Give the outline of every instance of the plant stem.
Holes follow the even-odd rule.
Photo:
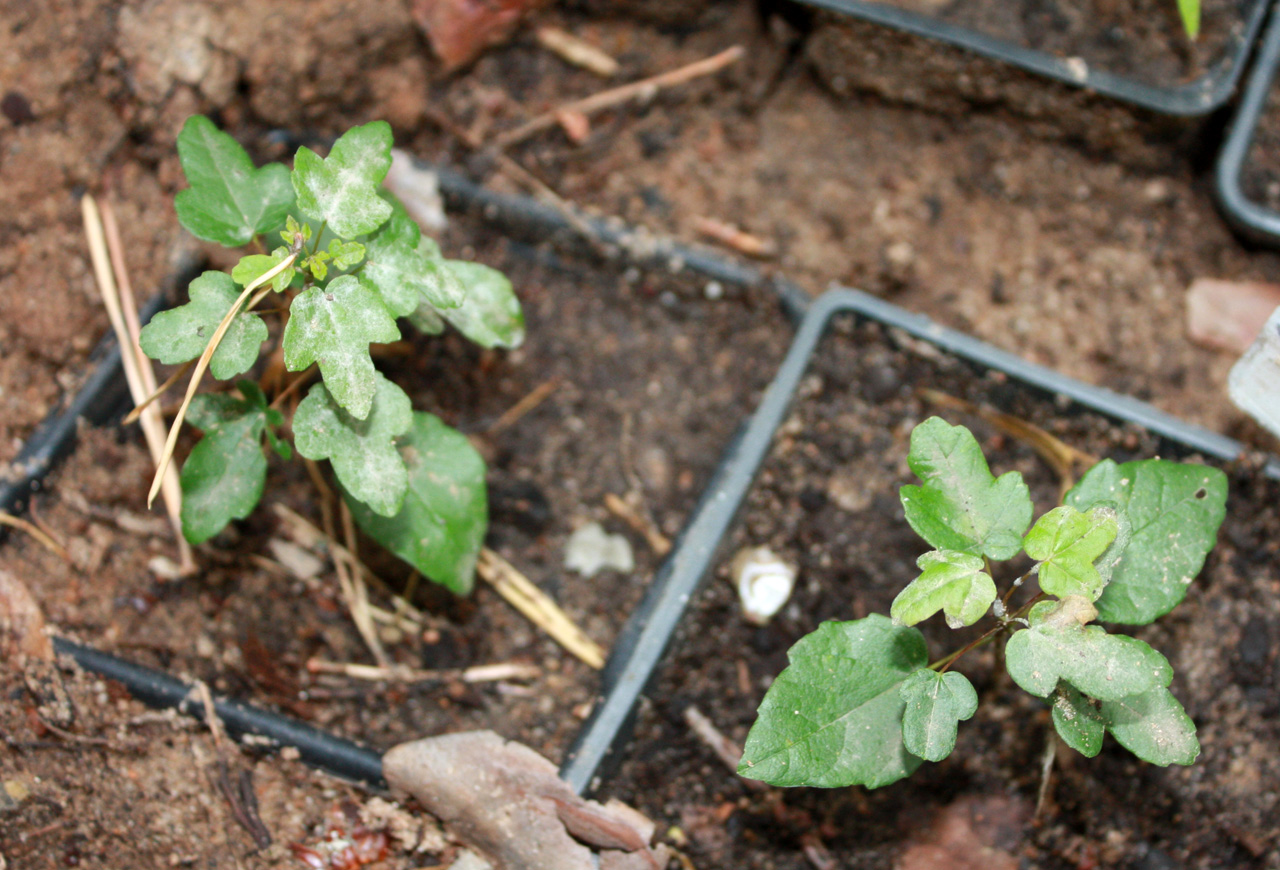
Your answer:
[[[994,627],[978,638],[956,651],[928,665],[929,669],[937,670],[941,673],[945,673],[953,663],[966,653],[991,641],[999,633],[1005,629],[1006,625],[1002,623]]]

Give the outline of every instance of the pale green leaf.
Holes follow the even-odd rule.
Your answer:
[[[466,289],[447,266],[434,242],[421,235],[420,229],[402,207],[397,207],[384,225],[366,240],[367,261],[361,273],[363,278],[377,290],[390,310],[398,316],[408,316],[424,302],[440,310],[457,308],[467,295]]]
[[[1063,505],[1048,512],[1039,519],[1025,537],[1024,548],[1028,556],[1040,562],[1038,569],[1039,585],[1044,592],[1060,597],[1079,595],[1094,601],[1102,593],[1104,581],[1094,564],[1116,537],[1118,527],[1117,511],[1110,507],[1096,506],[1083,513],[1068,505]]]
[[[1172,678],[1172,669],[1164,656],[1140,640],[1122,635],[1110,635],[1100,626],[1082,625],[1074,615],[1076,602],[1088,603],[1081,597],[1072,597],[1059,602],[1041,602],[1029,612],[1030,628],[1015,632],[1007,643],[1005,653],[1008,672],[1017,684],[1033,695],[1046,698],[1064,680],[1086,695],[1101,700],[1115,700],[1168,685]]]
[[[522,344],[525,334],[523,313],[511,283],[501,272],[479,263],[449,259],[447,267],[465,289],[466,295],[458,307],[449,309],[437,309],[440,315],[469,339],[486,348],[500,347],[515,348]]]
[[[400,452],[408,468],[408,489],[401,510],[393,517],[379,516],[359,502],[351,501],[352,514],[362,530],[432,580],[463,596],[471,591],[474,581],[474,567],[487,529],[487,505],[485,485],[485,462],[464,436],[431,414],[416,412],[411,430],[400,442]]]
[[[323,221],[339,236],[347,239],[373,232],[391,216],[392,206],[378,195],[378,189],[391,164],[392,131],[385,121],[375,121],[350,129],[334,143],[327,158],[321,158],[305,146],[298,149],[291,177],[299,208],[312,218]]]
[[[392,317],[378,296],[355,277],[347,275],[334,279],[324,288],[310,287],[294,299],[283,339],[284,360],[288,371],[300,371],[317,362],[324,381],[336,401],[358,419],[366,418],[374,398],[376,374],[369,352],[369,343],[399,340],[400,333]]]
[[[256,169],[245,151],[233,138],[219,130],[208,118],[197,115],[187,119],[177,140],[180,163],[190,187],[176,195],[175,206],[179,219],[186,229],[199,238],[233,248],[245,245],[257,234],[272,231],[285,220],[294,202],[294,194],[286,167],[276,162]]]
[[[335,267],[341,270],[348,270],[365,258],[366,250],[364,245],[356,241],[345,242],[339,239],[332,239],[326,251],[332,259]]]
[[[1200,751],[1195,725],[1182,706],[1167,688],[1159,687],[1144,693],[1101,703],[1101,714],[1107,724],[1107,728],[1120,744],[1144,760],[1160,766],[1172,764],[1187,765],[1193,764]]]
[[[231,278],[243,287],[247,286],[272,269],[289,256],[289,250],[280,246],[270,255],[257,254],[244,256],[231,271]],[[296,271],[292,266],[280,272],[271,282],[272,289],[276,292],[281,292],[288,287],[294,276]]]
[[[1068,746],[1085,756],[1091,758],[1097,755],[1102,745],[1106,723],[1099,709],[1093,702],[1067,683],[1060,683],[1052,696],[1052,720],[1058,734]]]
[[[946,758],[954,748],[957,736],[958,722],[972,717],[978,707],[978,696],[969,680],[961,674],[953,671],[941,673],[925,668],[912,673],[901,685],[900,694],[905,706],[902,724],[904,744],[908,751],[924,760],[939,762]]]
[[[1032,506],[1027,487],[1019,473],[1010,471],[997,479],[993,477],[976,439],[963,426],[952,426],[937,417],[930,417],[912,431],[908,464],[923,482],[923,486],[908,485],[901,488],[901,499],[907,519],[915,531],[935,548],[965,552],[1001,560],[1011,558],[1021,550],[1022,536],[1031,520]]]
[[[207,271],[192,281],[188,289],[190,301],[184,305],[156,314],[140,332],[139,345],[148,356],[166,364],[178,364],[200,357],[219,325],[241,294],[232,278],[224,272]],[[211,357],[209,370],[216,379],[225,380],[245,372],[253,366],[268,335],[266,324],[254,313],[241,311],[233,319],[221,342]]]
[[[1200,30],[1201,16],[1201,5],[1200,0],[1177,0],[1177,8],[1187,36],[1193,40],[1197,39]]]
[[[978,556],[947,550],[937,550],[926,553],[919,558],[917,563],[922,573],[898,594],[891,606],[891,617],[904,625],[915,625],[942,609],[949,627],[956,628],[972,624],[984,615],[997,596],[997,591],[991,576],[984,571],[984,561]]]
[[[1097,505],[1113,506],[1128,529],[1128,542],[1122,553],[1107,553],[1100,562],[1119,561],[1096,604],[1102,621],[1129,624],[1146,624],[1169,611],[1184,599],[1188,586],[1202,568],[1226,513],[1227,479],[1221,471],[1201,465],[1160,460],[1145,460],[1120,464],[1105,459],[1092,468],[1067,495],[1064,502],[1082,511]]]
[[[260,390],[252,382],[243,381],[238,385],[247,398],[243,400],[224,394],[200,394],[194,397],[187,413],[188,422],[205,433],[195,446],[181,469],[180,481],[183,497],[181,516],[183,535],[192,544],[200,544],[217,534],[232,520],[248,517],[263,494],[267,465],[260,441],[268,422],[266,402]]]
[[[444,332],[445,326],[444,321],[433,307],[423,302],[411,313],[407,317],[408,321],[423,334],[430,335],[438,335]]]
[[[851,622],[826,622],[794,645],[789,652],[790,665],[777,677],[760,705],[758,717],[746,740],[738,774],[775,785],[837,787],[860,784],[874,789],[910,775],[922,761],[903,746],[902,720],[905,704],[899,691],[903,681],[928,663],[924,638],[917,629],[896,625],[884,616],[874,615]]]
[[[353,497],[384,517],[394,517],[401,509],[408,484],[408,473],[405,463],[395,445],[395,439],[407,432],[413,424],[412,404],[404,391],[375,371],[374,376],[375,396],[366,419],[358,419],[337,404],[323,382],[313,385],[295,412],[293,422],[295,447],[302,456],[314,460],[329,459],[340,484]]]

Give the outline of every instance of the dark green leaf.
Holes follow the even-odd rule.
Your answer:
[[[1094,600],[1101,594],[1104,581],[1094,564],[1115,538],[1118,526],[1117,511],[1110,507],[1096,505],[1084,514],[1067,504],[1052,510],[1039,519],[1025,537],[1024,548],[1028,556],[1040,562],[1037,570],[1041,590],[1058,597],[1078,595]]]
[[[356,418],[337,404],[323,382],[313,385],[295,412],[293,423],[295,447],[302,456],[314,460],[329,459],[342,486],[354,497],[382,516],[393,517],[400,511],[408,484],[408,470],[393,442],[411,428],[413,417],[410,400],[400,388],[375,371],[373,375],[374,395],[368,415],[363,419]]]
[[[385,121],[375,121],[351,129],[336,141],[327,158],[321,158],[305,146],[298,149],[291,177],[299,208],[313,218],[323,221],[339,236],[347,239],[373,232],[391,216],[392,206],[378,195],[378,189],[391,164],[392,131]]]
[[[1189,765],[1195,761],[1200,750],[1194,723],[1177,700],[1167,689],[1160,687],[1139,695],[1131,696],[1115,701],[1104,701],[1101,705],[1101,713],[1107,724],[1108,729],[1120,744],[1142,759],[1160,766],[1172,764]]]
[[[241,388],[248,395],[245,401],[223,394],[198,394],[192,401],[186,417],[191,424],[204,431],[204,437],[196,444],[181,471],[180,480],[183,497],[181,516],[184,537],[192,544],[202,543],[221,531],[232,519],[242,519],[250,514],[260,499],[263,491],[267,464],[261,445],[262,435],[267,426],[266,404],[260,390]]]
[[[1030,628],[1014,632],[1006,646],[1006,667],[1017,684],[1033,695],[1046,697],[1057,688],[1061,679],[1085,694],[1100,700],[1115,700],[1168,685],[1172,678],[1172,670],[1164,656],[1140,640],[1122,635],[1108,635],[1102,627],[1082,625],[1080,620],[1094,613],[1086,598],[1071,595],[1060,602],[1041,602],[1029,612]]]
[[[906,625],[915,625],[942,609],[950,627],[955,628],[971,625],[983,616],[996,598],[997,590],[991,577],[985,572],[983,559],[977,556],[953,551],[937,550],[922,555],[917,562],[922,573],[898,594],[891,607],[891,615],[893,619]]]
[[[1197,464],[1148,459],[1119,465],[1106,459],[1092,468],[1066,496],[1065,503],[1083,511],[1095,505],[1114,506],[1129,531],[1129,541],[1122,553],[1107,553],[1100,562],[1119,560],[1096,605],[1102,621],[1129,624],[1146,624],[1166,613],[1184,599],[1188,585],[1200,571],[1225,516],[1227,481],[1222,471]]]
[[[190,301],[184,305],[158,314],[140,331],[139,344],[147,355],[166,364],[178,364],[197,358],[203,353],[222,320],[240,295],[233,279],[224,272],[207,271],[192,281],[189,287]],[[210,361],[210,371],[216,379],[225,380],[247,371],[256,361],[262,344],[268,336],[267,326],[257,314],[241,311],[233,320]]]
[[[1022,536],[1031,520],[1032,508],[1028,490],[1019,473],[1010,471],[995,480],[977,442],[967,428],[950,425],[935,416],[916,426],[912,433],[908,464],[923,482],[923,486],[908,485],[901,488],[901,499],[908,521],[916,532],[937,549],[960,551],[1002,560],[1011,558],[1021,550]]]
[[[901,684],[900,693],[905,705],[902,726],[904,744],[908,751],[924,760],[939,762],[951,754],[956,742],[958,722],[972,717],[978,707],[978,696],[971,683],[962,674],[952,671],[941,673],[924,668],[913,673]]]
[[[175,205],[179,220],[186,229],[199,238],[233,248],[245,245],[257,234],[272,231],[284,221],[294,202],[294,194],[286,167],[275,163],[256,169],[242,147],[230,136],[222,132],[207,118],[197,115],[188,119],[177,139],[179,158],[190,187],[177,195]]]
[[[1056,731],[1066,744],[1083,755],[1091,758],[1097,755],[1102,745],[1106,724],[1098,707],[1068,683],[1060,683],[1052,697],[1052,718]]]
[[[326,386],[336,401],[358,419],[365,419],[374,399],[376,373],[368,348],[370,343],[396,341],[401,335],[393,319],[378,296],[355,277],[344,275],[333,280],[325,288],[311,287],[293,299],[290,319],[284,332],[283,345],[286,368],[290,371],[302,371],[313,363],[318,364]]]
[[[745,745],[739,774],[780,786],[840,787],[859,783],[870,788],[886,785],[911,774],[922,763],[903,746],[902,719],[905,706],[899,688],[910,675],[928,664],[924,639],[918,630],[896,625],[884,616],[874,615],[852,622],[826,622],[789,650],[790,665],[779,675],[766,694]]]
[[[428,413],[416,412],[411,432],[400,441],[400,451],[408,469],[408,488],[402,508],[393,518],[381,517],[357,501],[349,502],[355,520],[368,535],[431,579],[462,595],[470,593],[474,580],[474,567],[487,529],[487,508],[484,461],[463,435]]]

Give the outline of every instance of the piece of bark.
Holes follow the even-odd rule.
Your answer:
[[[500,870],[593,870],[597,867],[619,870],[656,870],[662,866],[656,853],[647,846],[653,826],[632,810],[624,811],[581,798],[559,777],[553,764],[529,748],[486,730],[444,735],[403,744],[388,751],[383,758],[384,775],[393,788],[410,793],[467,845],[485,855]]]
[[[525,12],[541,4],[544,0],[415,0],[411,8],[414,19],[427,35],[435,52],[447,70],[455,70],[473,61],[487,48],[500,44],[510,37]]]
[[[19,669],[27,689],[35,700],[37,713],[42,720],[63,729],[74,723],[75,710],[57,667],[52,643],[48,635],[43,615],[26,585],[9,572],[0,569],[0,661],[12,662]]]
[[[1260,282],[1231,281],[1197,278],[1187,292],[1187,332],[1193,342],[1210,348],[1242,353],[1251,345],[1272,312],[1280,306],[1280,285]]]

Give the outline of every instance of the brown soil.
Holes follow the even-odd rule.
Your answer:
[[[930,59],[930,74],[864,63],[893,44],[881,30],[809,25],[734,3],[698,5],[681,18],[654,1],[637,18],[609,17],[584,5],[539,14],[577,31],[620,58],[623,80],[656,73],[742,42],[750,58],[726,74],[595,119],[591,138],[576,148],[554,130],[512,151],[571,201],[691,240],[698,216],[731,221],[778,244],[777,268],[815,290],[834,280],[862,287],[1079,378],[1130,392],[1215,429],[1256,437],[1224,397],[1228,359],[1194,347],[1184,338],[1182,290],[1197,275],[1260,280],[1276,274],[1277,257],[1240,246],[1215,214],[1198,154],[1212,153],[1211,126],[1161,121],[908,39],[910,51]],[[403,4],[273,3],[99,2],[8,5],[0,48],[0,463],[11,459],[44,414],[83,378],[84,359],[105,328],[82,238],[77,193],[110,191],[121,219],[135,288],[148,295],[191,255],[203,256],[172,220],[171,196],[181,184],[172,141],[189,113],[212,113],[260,159],[282,157],[277,131],[322,138],[377,116],[391,120],[402,146],[512,187],[430,119],[441,112],[481,137],[605,85],[539,49],[526,31],[461,74],[442,78]],[[493,469],[493,546],[517,564],[607,646],[656,563],[637,538],[637,575],[584,581],[560,570],[563,537],[637,476],[649,510],[668,532],[680,527],[734,425],[752,405],[788,334],[771,301],[734,291],[708,300],[701,282],[528,255],[464,220],[444,240],[446,250],[510,269],[530,315],[529,345],[517,354],[477,354],[453,339],[420,343],[391,369],[419,403],[479,438]],[[142,513],[148,462],[135,432],[92,432],[37,504],[38,516],[71,546],[71,567],[17,535],[4,542],[4,566],[31,586],[58,631],[270,704],[375,745],[440,730],[491,726],[557,758],[573,732],[596,679],[483,589],[469,602],[421,592],[431,629],[392,645],[396,656],[422,666],[470,665],[511,657],[545,668],[532,689],[321,684],[301,668],[307,656],[365,661],[328,572],[306,583],[279,576],[261,562],[278,530],[267,509],[202,550],[203,576],[172,586],[153,579],[147,563],[173,546],[154,526],[129,522]],[[110,744],[62,741],[30,721],[27,699],[6,670],[0,779],[29,782],[33,795],[12,809],[0,803],[0,853],[14,866],[301,866],[280,846],[260,853],[205,772],[218,752],[204,731],[148,716],[110,684],[74,677],[78,735]],[[1175,775],[1145,773],[1178,804],[1210,810],[1212,822],[1201,852],[1145,814],[1106,821],[1099,792],[1135,769],[1121,755],[1067,768],[1089,796],[1087,813],[1061,787],[1031,848],[1058,862],[1069,838],[1122,837],[1135,861],[1139,842],[1179,855],[1234,855],[1232,842],[1276,854],[1253,822],[1269,780],[1252,761],[1270,745],[1253,733],[1252,706],[1274,705],[1274,683],[1255,683],[1245,701],[1193,694],[1219,684],[1220,651],[1251,624],[1244,602],[1259,586],[1210,580],[1193,619],[1177,622],[1186,638],[1160,644],[1181,666],[1207,748],[1203,765]],[[369,797],[276,756],[235,756],[231,767],[253,771],[262,816],[277,843],[315,839],[330,806],[349,799],[368,810]],[[893,807],[969,789],[1014,790],[1033,799],[1037,733],[971,727],[956,759],[926,774],[936,796],[907,785]],[[668,825],[714,816],[716,793],[741,795],[717,769],[699,786],[688,773],[648,773],[617,784]],[[796,837],[759,827],[751,804],[721,826],[731,845],[691,847],[699,866],[748,866],[754,848],[776,867],[796,865]],[[831,596],[748,639],[751,684],[776,671],[788,641],[819,617],[850,615],[850,602]],[[548,402],[500,436],[483,437],[486,425],[540,383],[560,377]],[[1269,515],[1253,514],[1232,558],[1261,558]],[[277,466],[287,502],[314,517],[303,472]],[[705,760],[699,745],[668,721],[663,751]],[[722,725],[737,736],[756,699],[742,693]],[[821,815],[864,797],[799,797]],[[882,827],[872,860],[886,862],[900,834]],[[667,787],[642,795],[655,782],[688,784],[679,806]],[[727,607],[718,583],[699,609]],[[701,683],[658,703],[673,711]],[[430,863],[396,850],[391,867]],[[1231,799],[1198,803],[1224,782]],[[865,563],[842,551],[835,566]]]
[[[1252,143],[1241,170],[1240,183],[1242,191],[1249,200],[1274,211],[1280,209],[1280,160],[1276,157],[1280,149],[1280,88],[1274,80],[1257,122]]]

